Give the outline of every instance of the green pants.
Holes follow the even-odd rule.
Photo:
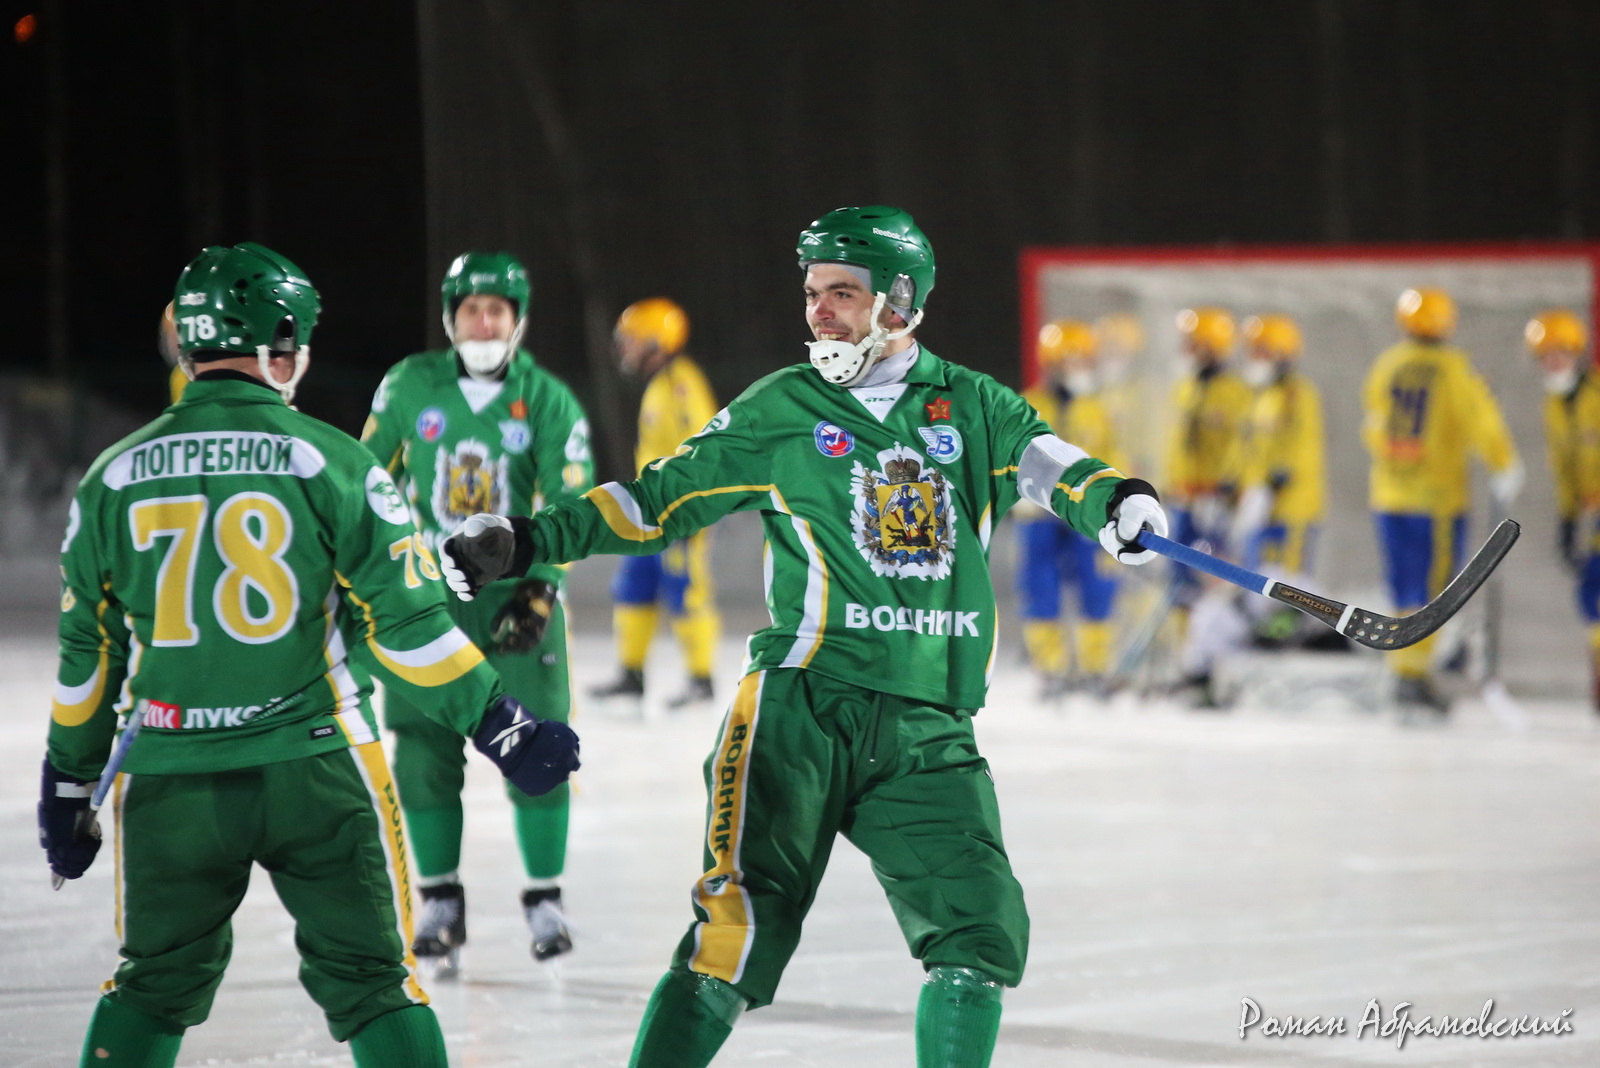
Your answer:
[[[1014,987],[1024,972],[1029,925],[1021,891],[1003,847],[996,798],[987,764],[977,751],[969,714],[847,685],[803,668],[755,672],[743,679],[706,766],[708,817],[704,873],[691,892],[697,918],[678,947],[674,963],[731,983],[755,1007],[770,1003],[821,881],[836,834],[842,834],[868,856],[913,956],[927,965],[975,967]]]
[[[452,872],[459,866],[463,817],[460,796],[465,780],[466,740],[388,690],[384,698],[384,725],[394,733],[394,773],[411,833],[412,851],[420,877],[428,878]],[[470,603],[450,598],[451,615],[501,676],[506,692],[524,704],[536,717],[567,721],[571,703],[564,609],[558,602],[542,642],[529,652],[511,655],[494,653],[490,624],[516,583],[493,583]],[[507,783],[506,791],[514,806],[518,840],[527,876],[537,879],[553,878],[563,873],[569,793],[566,783],[539,797],[531,797]]]
[[[378,1015],[428,1001],[417,982],[410,952],[412,916],[410,876],[398,804],[380,744],[376,741],[319,755],[228,772],[175,775],[121,775],[116,782],[113,803],[116,811],[117,919],[123,961],[104,993],[132,1009],[181,1028],[205,1021],[232,950],[231,918],[246,893],[253,863],[266,870],[281,901],[295,920],[301,984],[325,1012],[332,1036],[342,1042]]]

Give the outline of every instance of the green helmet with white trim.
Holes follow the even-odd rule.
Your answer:
[[[922,309],[936,279],[933,247],[907,211],[887,206],[842,207],[824,215],[801,232],[796,250],[802,270],[817,262],[834,262],[863,267],[871,273],[873,291],[884,293],[888,305],[914,312]]]
[[[231,354],[257,356],[265,378],[289,399],[304,370],[312,331],[320,313],[320,297],[301,269],[290,260],[255,242],[243,242],[235,246],[208,246],[182,271],[175,290],[173,315],[177,327],[180,363],[192,379],[195,363]],[[288,383],[275,382],[267,368],[270,357],[294,355],[297,369]]]
[[[526,327],[530,288],[526,268],[510,253],[469,251],[457,257],[451,264],[441,284],[442,318],[445,331],[469,373],[475,377],[491,379],[498,377],[514,354]],[[454,317],[461,302],[472,295],[491,295],[503,298],[511,303],[516,324],[509,339],[494,342],[478,341],[456,342]]]

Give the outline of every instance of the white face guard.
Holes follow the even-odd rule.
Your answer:
[[[1246,358],[1240,368],[1240,376],[1249,387],[1256,389],[1262,389],[1272,384],[1279,376],[1279,366],[1276,361],[1253,358]]]
[[[888,342],[908,336],[924,318],[921,309],[914,312],[909,323],[904,328],[892,332],[880,323],[881,314],[887,299],[887,293],[879,292],[875,296],[870,322],[874,324],[872,331],[861,341],[853,344],[843,340],[818,340],[807,343],[810,362],[826,381],[847,388],[863,379],[871,369],[881,358]]]
[[[1581,375],[1581,369],[1579,364],[1575,363],[1563,371],[1548,372],[1543,375],[1543,383],[1546,393],[1557,396],[1564,396],[1571,393],[1576,386]]]
[[[295,364],[294,370],[288,381],[280,383],[272,375],[270,368],[270,360],[275,356],[280,357],[289,355],[285,353],[275,353],[266,345],[257,346],[258,364],[265,382],[277,390],[282,396],[286,404],[291,404],[298,384],[306,371],[308,364],[309,346],[300,346],[293,352]],[[186,368],[192,380],[192,362],[186,362]]]
[[[475,379],[490,381],[498,379],[518,348],[527,324],[527,317],[519,317],[509,338],[505,340],[471,341],[456,342],[453,315],[447,309],[442,318],[446,334],[469,375]]]

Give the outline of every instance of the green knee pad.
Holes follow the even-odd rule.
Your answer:
[[[630,1060],[630,1068],[706,1068],[727,1038],[746,1004],[744,997],[725,981],[675,966],[667,972],[654,991],[647,1006]]]
[[[348,1041],[357,1068],[448,1068],[448,1059],[441,1031],[434,1013],[428,1006],[416,1005],[384,1014],[372,1020]]]
[[[177,1060],[184,1029],[122,1005],[111,997],[102,997],[96,1006],[81,1055],[80,1065],[86,1068],[172,1068]]]
[[[961,967],[935,966],[928,969],[917,1007],[915,1033],[918,1068],[989,1068],[1000,1022],[1003,987],[997,979],[980,970]]]

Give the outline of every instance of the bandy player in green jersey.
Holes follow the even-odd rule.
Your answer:
[[[571,391],[518,345],[527,323],[530,289],[524,266],[508,254],[468,252],[451,263],[441,286],[444,325],[453,347],[409,356],[390,370],[377,390],[362,439],[400,484],[425,543],[431,549],[475,512],[523,514],[590,489],[593,482],[588,421]],[[458,872],[463,831],[464,740],[432,720],[404,692],[389,690],[384,699],[384,721],[395,736],[395,770],[424,905],[413,949],[439,978],[455,976],[466,937],[465,895]],[[511,694],[546,717],[566,722],[570,705],[566,623],[558,591],[564,572],[552,564],[492,587],[470,605],[451,599],[454,620],[486,654]],[[568,822],[568,788],[564,786],[536,798],[508,788],[526,879],[521,901],[536,961],[552,960],[572,948],[557,881],[563,872]]]
[[[513,697],[447,612],[436,567],[390,477],[354,439],[287,406],[307,361],[320,298],[299,267],[268,249],[248,244],[206,248],[180,276],[175,294],[181,365],[191,381],[180,402],[97,458],[76,491],[63,544],[59,667],[39,808],[40,836],[53,872],[68,879],[82,876],[102,844],[88,808],[124,712],[142,718],[114,784],[117,925],[123,960],[98,1003],[82,1053],[82,1065],[172,1066],[185,1029],[206,1020],[232,948],[231,917],[245,895],[253,864],[263,867],[295,922],[302,984],[324,1011],[333,1038],[349,1042],[357,1065],[445,1068],[446,1050],[411,957],[411,879],[398,807],[369,702],[373,672],[455,735],[468,735],[516,787],[538,795],[561,785],[577,764],[577,739],[563,723],[534,720]]]
[[[1155,557],[1129,545],[1144,527],[1165,534],[1167,521],[1150,484],[1124,476],[1055,435],[1018,393],[922,348],[913,335],[934,282],[933,249],[907,213],[890,207],[831,211],[801,233],[798,250],[810,329],[810,363],[782,369],[751,386],[696,435],[627,484],[612,483],[526,518],[474,516],[443,547],[445,579],[463,596],[504,575],[596,553],[648,553],[739,509],[762,512],[767,548],[767,601],[773,624],[750,638],[744,676],[705,768],[709,803],[704,873],[693,888],[695,918],[646,1010],[633,1055],[635,1066],[702,1066],[709,1063],[741,1011],[771,1002],[838,833],[869,856],[913,955],[927,970],[915,1020],[919,1066],[987,1065],[997,1036],[1002,989],[1021,981],[1029,921],[1002,842],[994,786],[974,742],[971,717],[984,703],[998,639],[987,552],[995,524],[1021,497],[1054,512],[1128,564]]]

